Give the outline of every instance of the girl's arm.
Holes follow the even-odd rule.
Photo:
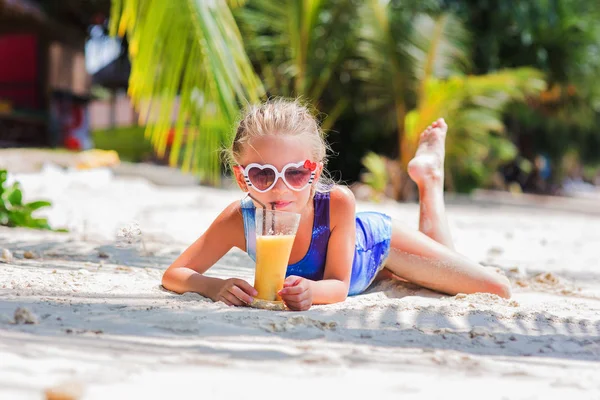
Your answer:
[[[347,187],[336,186],[330,195],[330,226],[331,232],[329,241],[325,268],[323,280],[312,283],[314,304],[326,304],[344,301],[347,297],[349,288],[356,241],[355,200],[353,193]]]
[[[289,307],[294,310],[308,310],[312,304],[327,304],[345,301],[348,294],[356,240],[355,211],[355,201],[353,193],[347,188],[336,186],[330,193],[330,226],[331,232],[328,244],[327,256],[323,280],[314,281],[290,275],[286,280],[283,288],[279,293]]]
[[[165,272],[162,279],[162,285],[167,289],[178,293],[195,292],[210,298],[216,301],[220,300],[228,304],[242,305],[237,299],[247,302],[252,302],[251,296],[255,294],[255,289],[242,279],[231,279],[225,280],[208,277],[202,275],[234,246],[241,249],[245,249],[245,240],[239,200],[228,206],[215,220],[201,237],[185,250],[168,268]]]

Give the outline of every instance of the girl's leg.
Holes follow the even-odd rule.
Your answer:
[[[397,222],[393,223],[390,255],[385,268],[402,279],[412,282],[431,289],[450,294],[484,292],[493,293],[503,297],[510,297],[510,285],[507,278],[455,252],[446,217],[443,196],[443,180],[444,144],[447,126],[441,118],[423,132],[415,158],[409,164],[409,174],[419,187],[420,199],[420,211],[419,232],[408,229]]]
[[[391,249],[385,268],[403,280],[417,284],[421,286],[448,294],[485,292],[495,294],[506,298],[510,298],[510,283],[506,277],[494,271],[490,268],[486,268],[427,236],[421,232],[406,228],[395,220],[392,229]]]
[[[444,199],[444,172],[445,140],[448,127],[443,119],[438,119],[421,134],[419,146],[414,157],[408,165],[408,173],[412,180],[417,184],[419,191],[420,214],[419,221],[419,230],[429,237],[453,250],[454,246],[446,217]]]

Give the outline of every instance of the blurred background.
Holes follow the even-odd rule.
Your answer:
[[[221,186],[229,180],[218,151],[231,140],[240,109],[249,102],[257,102],[272,96],[300,97],[315,108],[333,151],[328,167],[334,177],[350,185],[360,199],[413,201],[417,195],[404,170],[416,149],[420,132],[435,119],[444,116],[450,127],[447,143],[446,190],[462,194],[478,190],[600,198],[600,27],[600,3],[587,0],[403,0],[168,0],[0,0],[0,149],[0,154],[42,147],[49,159],[58,154],[91,153],[87,168],[96,164],[133,163],[168,165],[193,174],[199,183]],[[115,158],[93,149],[117,151]]]

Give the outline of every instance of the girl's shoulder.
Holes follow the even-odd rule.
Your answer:
[[[231,221],[239,220],[242,218],[242,214],[243,202],[239,200],[237,200],[230,203],[221,213],[219,217],[223,217],[224,220]]]
[[[335,185],[330,191],[330,218],[332,227],[338,224],[339,222],[350,218],[354,221],[356,204],[354,194],[348,187],[340,185]]]
[[[213,222],[212,226],[217,234],[232,240],[234,246],[241,248],[245,246],[244,225],[242,211],[242,205],[240,201],[236,200],[228,205],[217,217]]]
[[[353,193],[347,186],[335,184],[329,191],[331,201],[334,202],[344,204],[350,204],[355,205],[355,197]]]

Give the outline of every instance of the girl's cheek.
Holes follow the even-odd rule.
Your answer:
[[[310,204],[311,198],[310,193],[306,193],[308,194],[303,194],[301,202],[298,203],[305,205],[303,206],[306,207]]]

